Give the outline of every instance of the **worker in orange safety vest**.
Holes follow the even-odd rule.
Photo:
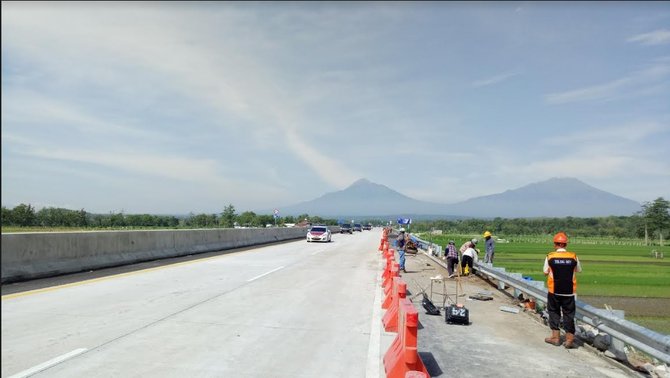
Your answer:
[[[576,348],[574,342],[575,326],[574,319],[576,308],[575,299],[577,282],[576,273],[581,271],[581,265],[575,253],[566,250],[568,238],[564,232],[558,232],[553,239],[555,251],[548,254],[544,263],[544,273],[547,277],[548,294],[547,299],[547,309],[549,316],[549,325],[552,331],[552,335],[544,340],[548,343],[557,346],[561,345],[559,325],[562,311],[563,319],[563,327],[566,333],[564,346],[569,349]]]

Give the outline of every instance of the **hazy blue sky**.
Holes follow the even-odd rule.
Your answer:
[[[515,188],[553,177],[575,177],[598,188],[641,202],[670,196],[670,2],[465,3],[284,3],[174,2],[50,3],[2,2],[2,206],[13,207],[21,202],[99,212],[154,213],[215,213],[232,203],[238,211],[279,208],[344,188],[363,177],[417,199],[448,203]]]

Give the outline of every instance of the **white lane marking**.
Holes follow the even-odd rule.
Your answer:
[[[250,279],[246,281],[249,282],[250,282],[260,278],[267,275],[284,268],[286,266],[281,266],[279,267],[267,272],[255,277],[254,277]]]
[[[378,378],[380,377],[381,345],[381,322],[382,318],[381,307],[381,280],[380,276],[381,268],[381,260],[378,264],[378,269],[374,272],[377,277],[375,281],[375,297],[373,303],[373,307],[371,324],[370,339],[367,357],[366,378]]]
[[[323,252],[326,250],[318,250],[312,253],[311,254],[311,255],[315,255]]]
[[[70,352],[57,357],[43,363],[35,366],[31,368],[18,373],[11,376],[8,378],[22,378],[30,376],[44,370],[61,363],[68,359],[72,358],[87,351],[87,348],[80,348]]]

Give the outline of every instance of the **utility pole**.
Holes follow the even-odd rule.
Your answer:
[[[645,246],[648,246],[648,231],[646,221],[645,224]]]

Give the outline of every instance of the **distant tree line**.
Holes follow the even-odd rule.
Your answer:
[[[654,201],[645,203],[637,214],[629,216],[590,217],[582,218],[574,217],[552,218],[477,219],[418,221],[412,223],[411,230],[418,232],[427,232],[433,230],[441,230],[446,233],[457,234],[477,234],[487,230],[498,235],[535,235],[552,234],[562,230],[573,236],[590,236],[622,238],[644,238],[646,233],[650,239],[658,239],[662,236],[665,241],[670,237],[670,202],[660,197]]]
[[[34,207],[28,204],[21,204],[11,209],[2,206],[1,220],[3,227],[34,227],[123,228],[199,228],[265,227],[271,225],[297,224],[305,221],[314,224],[336,225],[339,221],[306,214],[276,218],[272,215],[258,214],[248,210],[238,215],[234,206],[229,203],[220,214],[193,214],[183,217],[164,215],[110,213],[106,214],[93,214],[82,210],[73,210],[49,207],[36,211]],[[434,230],[442,230],[447,233],[462,234],[482,233],[485,229],[499,235],[527,235],[550,234],[560,231],[568,232],[571,236],[592,236],[622,238],[642,238],[648,235],[650,239],[670,239],[670,202],[660,197],[653,201],[645,203],[637,214],[630,216],[617,216],[582,218],[573,217],[555,218],[475,219],[419,221],[412,223],[411,229],[418,232]],[[361,220],[361,223],[383,224],[381,220]]]
[[[333,219],[326,219],[316,216],[303,215],[282,217],[276,219],[271,215],[257,214],[249,210],[238,215],[233,205],[226,206],[220,214],[190,214],[184,218],[171,215],[129,214],[111,212],[107,214],[95,214],[87,212],[83,209],[77,210],[49,207],[43,208],[38,211],[31,204],[21,204],[11,209],[2,206],[1,217],[2,227],[87,228],[203,228],[261,227],[299,223],[305,221],[314,224],[336,225],[337,221]]]

